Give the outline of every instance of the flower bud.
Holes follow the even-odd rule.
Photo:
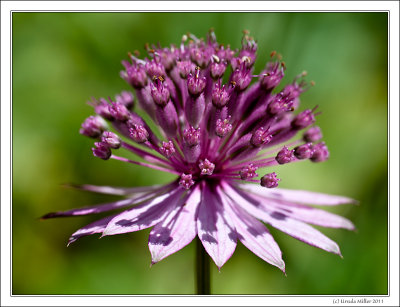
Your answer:
[[[213,104],[216,108],[220,109],[227,105],[228,102],[230,98],[230,91],[226,88],[226,84],[221,87],[221,81],[219,80],[218,82],[214,84],[212,91],[212,102]]]
[[[149,137],[149,133],[148,132],[142,125],[133,124],[133,126],[129,129],[130,135],[133,140],[138,143],[143,143],[147,141]]]
[[[288,163],[292,161],[294,157],[294,153],[293,155],[294,150],[289,150],[285,145],[282,150],[278,152],[278,153],[275,159],[279,164],[284,164]]]
[[[190,187],[194,185],[195,182],[192,179],[192,174],[185,174],[183,173],[179,182],[179,185],[182,187],[187,190],[191,188]]]
[[[243,180],[245,180],[253,178],[259,175],[256,172],[257,169],[259,169],[252,164],[249,164],[249,165],[243,168],[239,172],[240,178]]]
[[[201,175],[212,175],[215,168],[215,164],[211,163],[208,159],[203,160],[205,161],[201,160],[200,159],[199,167],[201,171]]]
[[[278,186],[278,181],[280,181],[279,177],[278,179],[275,172],[274,172],[272,173],[267,174],[262,177],[260,182],[261,186],[268,188],[274,188]]]
[[[117,102],[111,102],[111,105],[109,105],[109,111],[112,117],[113,116],[116,120],[123,121],[127,121],[130,117],[130,112],[126,107],[124,104]]]
[[[102,142],[98,142],[94,143],[95,146],[92,150],[94,156],[100,158],[104,160],[108,160],[111,156],[111,150],[107,145]]]
[[[106,129],[106,125],[104,121],[101,117],[95,116],[90,116],[82,123],[80,131],[79,130],[80,134],[93,138],[96,138],[100,136],[102,132]]]
[[[292,123],[292,127],[296,129],[302,129],[307,127],[315,122],[315,117],[312,111],[313,110],[308,109],[300,113],[293,119]]]
[[[329,157],[329,152],[327,147],[324,142],[322,142],[317,144],[312,147],[313,151],[313,153],[310,159],[313,162],[322,162],[328,159]]]
[[[108,146],[109,147],[114,149],[118,149],[121,145],[121,141],[119,137],[114,133],[109,131],[105,131],[102,136],[102,142]]]
[[[195,74],[189,74],[187,78],[187,85],[189,93],[193,96],[198,96],[204,91],[206,84],[206,78],[204,77],[200,77],[199,75],[199,71],[198,68]]]
[[[296,158],[301,159],[310,159],[313,154],[313,148],[312,143],[308,143],[296,147],[294,150],[294,154]]]
[[[190,128],[184,130],[183,136],[184,138],[185,144],[186,144],[190,147],[198,145],[200,142],[200,128],[195,129],[195,128],[191,126]]]
[[[132,109],[134,104],[134,97],[132,93],[127,91],[123,91],[115,97],[117,102],[123,104],[128,109]]]
[[[320,128],[317,126],[313,127],[312,127],[305,132],[303,136],[304,141],[309,142],[315,142],[319,141],[322,137],[322,133]]]
[[[157,79],[156,82],[151,84],[151,94],[154,101],[157,105],[161,107],[165,107],[169,101],[170,97],[170,93],[167,87],[161,80]]]

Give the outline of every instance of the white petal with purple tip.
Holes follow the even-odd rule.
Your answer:
[[[191,242],[195,238],[197,231],[195,217],[196,211],[200,200],[201,194],[198,186],[190,195],[185,204],[180,208],[178,213],[172,212],[166,217],[164,221],[155,226],[150,233],[149,238],[149,247],[152,257],[152,263],[155,263],[178,251]]]
[[[172,206],[176,206],[182,194],[182,189],[179,188],[164,195],[156,197],[150,201],[126,211],[122,212],[110,221],[103,233],[103,236],[119,234],[137,231],[153,226],[162,220],[170,211]]]
[[[351,230],[355,230],[355,227],[351,221],[341,216],[319,209],[309,206],[304,205],[273,200],[253,194],[252,197],[260,201],[260,204],[264,206],[267,209],[274,210],[291,218],[308,223],[324,227],[339,228],[343,228]]]
[[[205,183],[202,192],[202,196],[198,211],[197,228],[198,236],[207,252],[220,269],[224,264],[232,255],[236,247],[237,236],[231,219],[223,207],[217,194],[211,192],[208,186]]]
[[[346,197],[319,193],[300,190],[277,189],[269,190],[257,185],[251,184],[239,184],[239,187],[250,192],[258,194],[262,196],[279,200],[297,202],[297,203],[308,204],[323,205],[332,206],[342,204],[354,204],[358,202],[356,200]]]
[[[72,184],[68,184],[70,185],[66,185],[66,186],[91,192],[104,194],[119,195],[124,196],[122,195],[127,195],[139,193],[151,192],[152,191],[157,192],[164,188],[160,185],[157,185],[141,187],[128,188],[122,187],[103,186],[99,186],[87,184],[78,185]]]
[[[237,232],[239,240],[251,251],[256,255],[265,261],[277,267],[285,273],[285,264],[282,258],[282,254],[280,249],[273,237],[265,226],[255,218],[250,215],[221,193],[220,194],[225,207],[229,212]]]
[[[340,250],[337,244],[317,230],[307,224],[289,217],[273,210],[267,211],[257,200],[251,199],[250,196],[245,199],[241,193],[243,193],[233,188],[225,182],[224,187],[226,194],[246,211],[255,217],[262,220],[275,228],[280,230],[295,238],[308,244],[336,254],[341,255]]]
[[[103,232],[110,220],[116,216],[117,215],[112,215],[87,225],[79,229],[71,235],[68,242],[68,246],[72,243],[74,242],[81,237]]]

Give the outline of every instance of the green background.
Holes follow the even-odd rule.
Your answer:
[[[388,203],[387,194],[387,13],[12,13],[13,33],[13,115],[12,294],[192,294],[194,290],[194,243],[150,268],[150,254],[147,247],[148,230],[130,234],[108,237],[98,240],[97,236],[85,237],[67,248],[66,243],[70,233],[94,220],[93,216],[41,221],[37,218],[48,212],[93,204],[114,198],[62,188],[60,184],[69,182],[127,186],[148,185],[168,182],[172,176],[115,161],[103,161],[91,156],[92,141],[78,134],[81,122],[93,111],[85,102],[92,96],[103,98],[130,88],[119,76],[121,59],[127,59],[127,51],[140,50],[143,57],[144,43],[179,44],[182,35],[189,31],[202,38],[210,28],[214,28],[219,42],[239,48],[243,30],[247,29],[259,42],[256,72],[263,68],[273,49],[282,54],[288,68],[283,83],[289,83],[293,77],[304,70],[308,71],[308,80],[316,81],[316,86],[302,95],[302,108],[311,108],[317,104],[322,113],[318,118],[332,157],[326,163],[316,164],[307,162],[282,166],[277,171],[282,180],[280,187],[302,189],[349,196],[360,201],[360,206],[346,205],[328,209],[351,219],[357,227],[356,232],[334,229],[322,230],[340,245],[344,259],[307,245],[275,230],[271,230],[282,250],[287,270],[287,277],[276,268],[265,263],[240,244],[232,257],[220,271],[212,264],[212,294],[387,294],[388,263],[387,226]]]

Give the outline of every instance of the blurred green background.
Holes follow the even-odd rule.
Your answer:
[[[78,134],[82,120],[92,113],[92,108],[85,103],[91,96],[100,97],[112,96],[130,87],[119,77],[121,59],[127,59],[127,52],[139,49],[144,56],[144,43],[179,44],[182,35],[189,31],[202,38],[210,28],[214,28],[219,42],[239,48],[243,30],[247,28],[259,43],[256,72],[261,70],[273,49],[282,54],[287,67],[284,84],[304,70],[308,71],[308,80],[316,81],[316,86],[302,95],[302,108],[311,108],[317,104],[322,112],[318,119],[332,156],[326,163],[316,164],[307,162],[279,167],[281,187],[316,191],[349,196],[360,201],[360,206],[344,205],[330,210],[350,218],[358,228],[356,232],[333,229],[322,230],[340,245],[344,259],[302,243],[271,228],[282,250],[287,269],[287,278],[276,268],[265,263],[239,243],[235,253],[220,272],[212,265],[212,294],[386,294],[388,290],[387,197],[387,13],[17,13],[13,12],[13,133],[12,294],[194,294],[194,243],[150,268],[150,254],[147,247],[148,230],[130,234],[108,237],[98,240],[98,236],[85,237],[67,248],[67,239],[76,229],[93,221],[96,217],[81,217],[41,221],[37,218],[48,212],[103,202],[113,198],[62,188],[60,184],[69,182],[107,185],[134,186],[168,182],[173,177],[116,161],[103,161],[91,156],[92,141]]]

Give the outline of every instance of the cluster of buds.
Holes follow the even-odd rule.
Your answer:
[[[134,99],[132,93],[124,92],[116,96],[114,100],[101,98],[90,102],[97,115],[89,117],[82,125],[81,134],[97,139],[93,152],[95,156],[105,160],[111,158],[134,163],[140,163],[111,154],[111,150],[124,147],[147,161],[146,166],[166,171],[180,176],[179,183],[184,189],[189,189],[194,185],[204,180],[240,180],[260,183],[262,187],[273,188],[279,185],[276,172],[268,173],[258,180],[256,170],[307,159],[313,162],[322,162],[330,156],[324,141],[316,144],[322,137],[319,127],[315,126],[315,108],[294,114],[300,103],[299,96],[309,87],[304,80],[305,73],[298,75],[293,82],[278,89],[287,67],[276,52],[271,53],[270,60],[259,74],[254,74],[257,46],[256,41],[245,31],[240,51],[217,43],[214,32],[210,32],[206,40],[200,39],[191,34],[183,36],[180,46],[171,45],[168,49],[157,46],[147,46],[149,57],[142,60],[129,53],[130,61],[123,61],[124,68],[120,76],[135,89],[138,104],[149,116],[159,128],[163,139],[159,139],[142,117],[133,111]],[[307,129],[302,139],[287,144],[300,130]],[[225,85],[222,79],[231,70]],[[117,132],[108,131],[109,125]],[[122,141],[118,134],[127,139]]]

